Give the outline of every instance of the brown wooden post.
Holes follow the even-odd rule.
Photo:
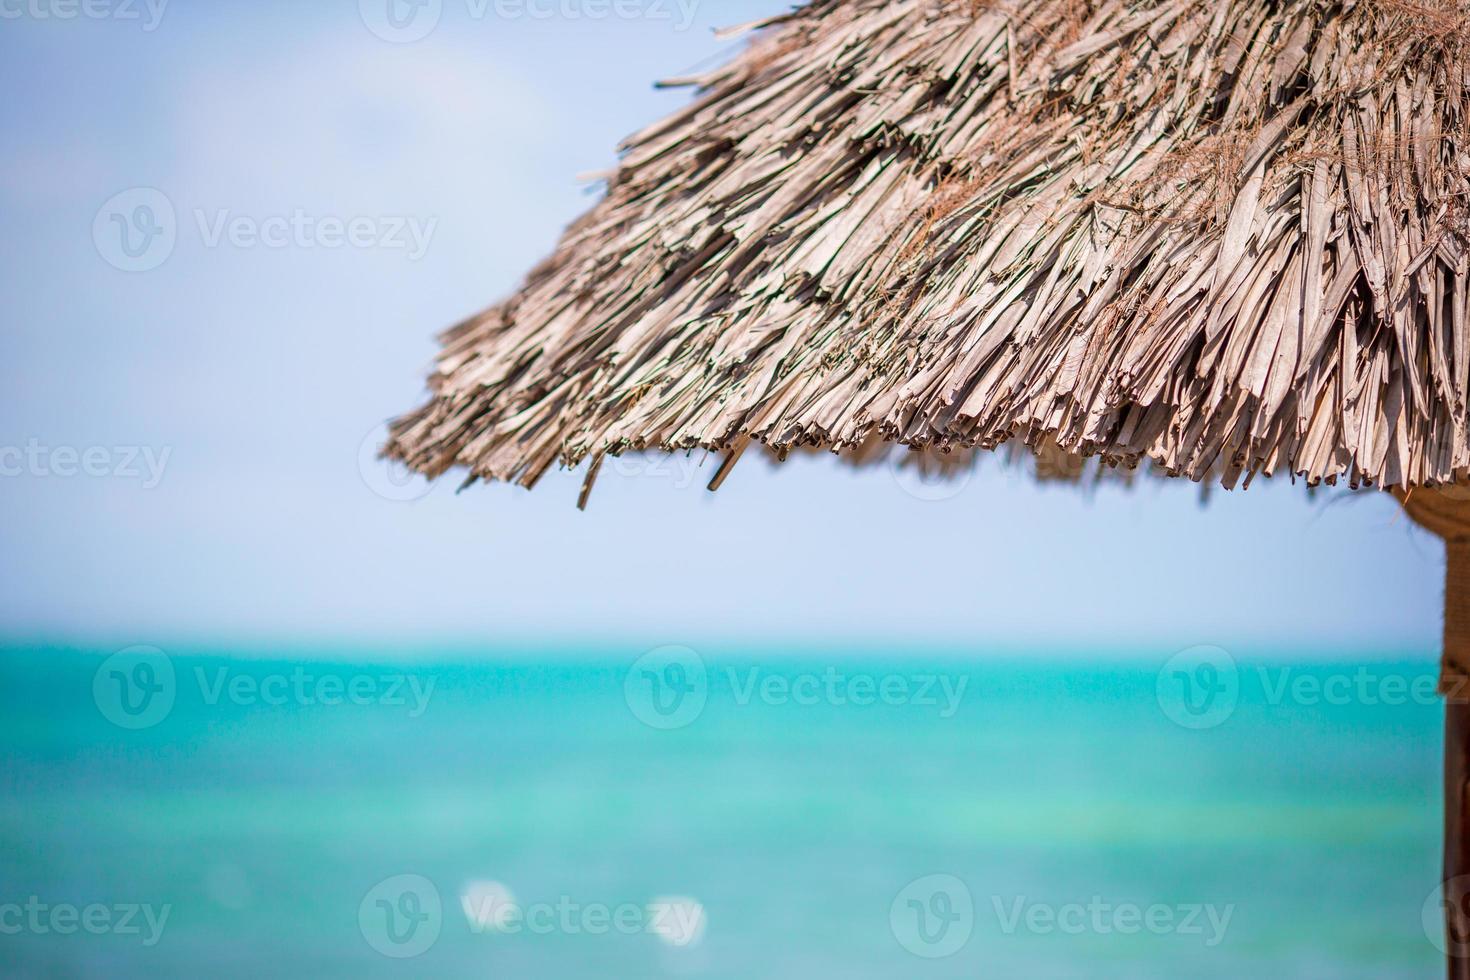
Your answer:
[[[1470,980],[1470,493],[1459,487],[1445,491],[1422,489],[1398,495],[1412,520],[1444,539],[1446,551],[1443,638],[1439,689],[1445,700],[1444,805],[1444,841],[1442,878],[1448,980]]]
[[[1446,701],[1444,780],[1444,849],[1442,873],[1448,976],[1451,980],[1470,980],[1470,886],[1466,875],[1470,873],[1470,799],[1470,709],[1462,696],[1450,696]]]

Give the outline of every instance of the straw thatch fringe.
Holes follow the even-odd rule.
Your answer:
[[[1173,476],[1238,478],[1283,471],[1317,481],[1410,486],[1462,479],[1470,468],[1466,291],[1470,249],[1470,83],[1465,2],[1138,2],[1067,0],[820,0],[769,25],[733,64],[693,81],[705,90],[694,104],[631,138],[604,200],[568,230],[558,249],[510,300],[447,332],[428,404],[394,424],[387,453],[432,476],[461,465],[477,477],[533,483],[551,466],[636,449],[740,451],[753,440],[781,454],[805,445],[853,451],[874,437],[931,450],[992,446],[1014,437],[1130,465],[1148,457]]]

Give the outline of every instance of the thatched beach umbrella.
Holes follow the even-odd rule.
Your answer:
[[[693,104],[629,139],[606,193],[510,299],[446,333],[429,403],[395,423],[385,453],[432,477],[450,470],[532,486],[554,464],[588,464],[582,502],[607,454],[700,449],[725,454],[714,487],[753,443],[779,456],[809,446],[858,455],[883,442],[940,453],[1018,442],[1042,451],[1236,486],[1262,474],[1396,491],[1414,518],[1449,541],[1443,676],[1447,688],[1470,674],[1470,495],[1443,491],[1470,480],[1470,346],[1466,312],[1470,262],[1470,20],[1464,0],[820,0],[759,25],[750,46],[728,66],[681,82],[701,90]],[[1446,878],[1470,871],[1467,705],[1450,699]]]

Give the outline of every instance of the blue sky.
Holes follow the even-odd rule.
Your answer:
[[[507,293],[593,195],[576,176],[610,167],[618,139],[689,98],[648,84],[710,63],[728,49],[710,29],[783,10],[770,0],[617,0],[634,17],[600,16],[577,0],[428,0],[434,28],[412,44],[384,40],[383,0],[304,3],[95,0],[91,15],[65,18],[66,0],[2,0],[0,13],[0,278],[5,299],[0,344],[4,410],[0,418],[0,627],[7,637],[105,645],[190,643],[243,649],[324,644],[397,648],[743,644],[886,647],[907,642],[973,649],[1158,650],[1203,643],[1301,656],[1390,650],[1431,656],[1438,636],[1441,547],[1409,526],[1385,495],[1309,494],[1284,480],[1200,502],[1194,485],[1146,483],[1132,490],[1039,487],[989,461],[954,495],[910,494],[888,469],[855,472],[821,456],[776,467],[748,459],[713,497],[690,462],[606,468],[587,514],[574,509],[579,476],[554,474],[533,495],[514,488],[405,487],[362,459],[383,420],[417,403],[438,330]],[[124,272],[105,204],[123,194],[122,218],[137,217],[138,188],[162,195],[174,212],[171,250],[146,272]],[[427,26],[400,7],[409,32]],[[341,241],[356,218],[358,244]]]

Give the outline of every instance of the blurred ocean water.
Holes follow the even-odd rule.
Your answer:
[[[480,663],[357,663],[218,658],[136,651],[123,656],[16,647],[0,657],[0,976],[26,978],[341,977],[1076,978],[1429,978],[1442,968],[1422,918],[1438,873],[1440,709],[1424,692],[1431,660],[1294,667],[1241,657],[1225,707],[1206,701],[1221,680],[1213,664],[1160,673],[1160,664],[943,658],[918,651],[876,659],[810,652],[701,658],[681,650],[639,660],[603,654]]]

